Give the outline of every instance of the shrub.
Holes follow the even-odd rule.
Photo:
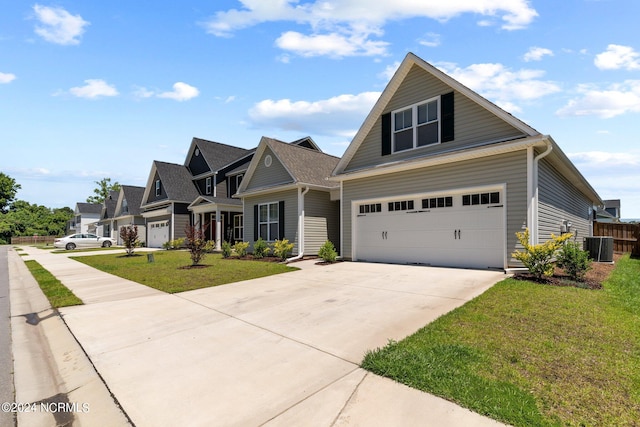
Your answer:
[[[574,280],[583,281],[587,271],[591,268],[592,263],[589,257],[589,252],[582,250],[579,243],[575,242],[566,242],[558,254],[557,261],[558,266],[564,269],[567,274]]]
[[[254,258],[260,259],[267,255],[269,253],[270,249],[266,242],[260,237],[257,241],[254,242],[253,253]]]
[[[337,257],[337,252],[334,245],[331,241],[327,240],[322,246],[319,250],[318,255],[323,261],[331,263],[335,262]]]
[[[285,261],[291,254],[293,250],[294,244],[289,242],[285,237],[281,240],[276,240],[273,244],[273,251],[274,255],[281,259],[281,261]]]
[[[127,256],[132,256],[134,253],[134,249],[139,246],[138,233],[138,229],[136,225],[130,225],[125,227],[121,227],[119,234],[122,240],[125,247]]]
[[[167,250],[173,249],[177,249],[183,246],[185,241],[185,238],[179,238],[163,243],[163,248]]]
[[[223,258],[228,258],[231,256],[232,248],[231,244],[227,241],[223,241],[221,245],[222,255]]]
[[[212,250],[215,245],[214,241],[206,241],[205,236],[204,228],[195,226],[185,226],[186,246],[190,253],[190,257],[192,261],[192,266],[198,265],[204,258],[206,253]]]
[[[246,256],[248,247],[250,242],[246,242],[238,241],[233,245],[233,249],[239,257],[243,257]]]
[[[529,272],[539,279],[546,275],[548,277],[553,275],[554,267],[554,258],[557,252],[562,246],[562,244],[572,236],[571,232],[558,236],[551,234],[551,239],[541,244],[531,245],[529,242],[529,232],[528,228],[523,232],[517,232],[516,235],[520,243],[525,248],[523,252],[517,250],[511,255],[516,259],[522,262]]]

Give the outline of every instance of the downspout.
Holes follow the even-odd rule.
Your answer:
[[[539,192],[538,184],[539,176],[539,161],[552,152],[554,146],[546,139],[547,149],[534,158],[533,163],[533,182],[532,223],[532,229],[530,235],[531,244],[538,244],[539,239],[538,220],[538,214]]]
[[[295,256],[287,259],[284,263],[287,263],[301,259],[304,255],[304,220],[305,216],[304,201],[304,196],[311,189],[307,186],[303,192],[301,187],[298,188],[298,225],[299,229],[298,234],[298,254]]]

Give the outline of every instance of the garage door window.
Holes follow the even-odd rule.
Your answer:
[[[403,201],[389,202],[388,205],[388,209],[390,212],[395,211],[400,211],[413,210],[414,208],[414,202],[413,200],[409,200],[407,201]]]
[[[500,203],[500,192],[488,192],[486,193],[481,193],[462,195],[462,202],[463,206],[479,205],[496,204]]]
[[[360,205],[359,210],[360,214],[373,213],[377,213],[382,211],[381,207],[381,203],[377,203],[373,204],[370,204]]]
[[[445,197],[441,197],[425,199],[422,200],[422,208],[425,209],[452,207],[453,205],[453,196],[447,196]]]

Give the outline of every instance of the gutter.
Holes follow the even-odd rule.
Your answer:
[[[533,159],[532,170],[532,199],[532,221],[530,233],[530,244],[537,244],[539,239],[538,220],[538,214],[539,192],[538,184],[539,176],[539,161],[551,153],[553,149],[553,145],[549,140],[544,140],[547,146],[546,150],[538,155]]]
[[[298,187],[298,226],[299,230],[298,233],[298,254],[295,256],[287,259],[284,263],[287,263],[301,259],[304,255],[304,245],[305,241],[304,236],[304,220],[305,216],[304,203],[304,197],[310,189],[310,187],[306,186],[304,191],[302,191],[302,187]]]

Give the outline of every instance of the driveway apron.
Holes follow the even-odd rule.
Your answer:
[[[216,287],[169,295],[95,270],[60,255],[39,253],[33,256],[85,301],[85,305],[61,309],[64,319],[135,426],[214,425],[228,426],[289,425],[501,425],[443,400],[363,371],[358,365],[366,351],[386,344],[389,339],[400,340],[441,315],[478,295],[505,276],[499,272],[361,263],[340,263],[303,269],[299,271]]]

